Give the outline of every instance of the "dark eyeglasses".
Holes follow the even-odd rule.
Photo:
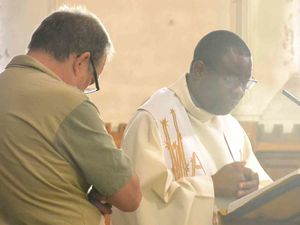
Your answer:
[[[84,90],[84,93],[87,94],[93,93],[100,90],[99,84],[98,77],[94,62],[92,59],[92,57],[90,54],[90,62],[92,66],[93,74],[93,78],[95,85],[95,87],[89,87]]]
[[[258,81],[253,77],[252,77],[248,80],[246,82],[242,82],[239,77],[235,76],[231,75],[233,76],[226,75],[228,76],[222,76],[222,79],[224,84],[226,88],[233,88],[237,86],[243,86],[245,90],[250,90]]]

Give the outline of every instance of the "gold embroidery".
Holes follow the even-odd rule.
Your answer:
[[[189,163],[187,163],[186,159],[183,145],[182,140],[182,136],[179,130],[177,122],[176,113],[173,108],[172,110],[171,108],[170,113],[172,114],[174,126],[176,131],[177,137],[177,143],[176,141],[172,143],[169,135],[168,128],[168,122],[165,117],[161,122],[166,141],[165,143],[169,153],[171,159],[172,165],[172,171],[175,177],[175,180],[188,176],[189,168]],[[201,163],[198,157],[195,152],[193,152],[191,160],[192,172],[191,176],[195,176],[196,170],[197,169],[201,169],[204,171]]]
[[[195,176],[196,174],[196,169],[202,169],[205,175],[205,171],[201,163],[201,162],[198,157],[196,153],[194,152],[193,152],[191,161],[192,163],[192,176]],[[198,160],[198,165],[197,163]]]

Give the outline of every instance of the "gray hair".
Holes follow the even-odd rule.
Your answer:
[[[72,8],[65,6],[61,7],[61,8],[45,18],[33,34],[30,42],[28,46],[28,50],[42,50],[50,54],[58,61],[63,61],[69,57],[73,53],[79,55],[85,52],[90,52],[93,60],[97,63],[101,57],[105,54],[110,58],[114,51],[114,49],[108,33],[99,18],[81,6]]]

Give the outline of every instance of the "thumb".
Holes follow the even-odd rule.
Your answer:
[[[236,172],[238,171],[242,171],[245,166],[246,163],[243,161],[237,161],[233,162],[224,166],[223,168],[225,169],[226,168],[232,170],[236,170]]]
[[[236,162],[235,162],[238,167],[241,168],[245,167],[246,163],[246,161],[238,161]]]

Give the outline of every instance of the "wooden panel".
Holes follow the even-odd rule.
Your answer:
[[[231,221],[227,223],[221,223],[221,225],[299,225],[299,221],[291,222],[282,222],[270,221],[259,219],[255,220],[241,220]]]
[[[126,125],[128,124],[122,123],[120,123],[117,128],[117,130],[113,130],[111,125],[110,123],[106,123],[105,125],[108,132],[113,138],[117,147],[120,148],[124,132],[126,128]]]
[[[256,155],[261,164],[268,174],[275,180],[299,168],[300,168],[300,152],[290,152],[286,151],[278,152],[279,151],[275,152],[267,151],[269,152],[256,152]]]
[[[296,152],[300,152],[300,143],[286,142],[266,142],[262,141],[257,143],[255,151],[258,152]]]
[[[254,151],[256,150],[257,140],[257,123],[255,122],[244,121],[240,121],[240,123],[243,128],[247,134],[250,140],[252,147],[254,150]]]
[[[296,124],[293,128],[289,133],[285,133],[282,124],[276,124],[270,132],[265,132],[263,125],[260,125],[255,122],[240,122],[249,137],[254,151],[256,155],[262,166],[271,177],[275,180],[299,168],[300,168],[300,126]]]

